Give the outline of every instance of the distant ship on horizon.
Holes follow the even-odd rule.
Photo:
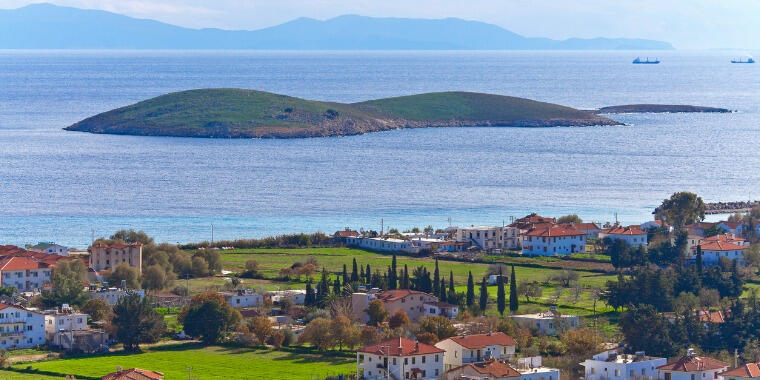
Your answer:
[[[640,57],[636,57],[636,59],[634,59],[632,63],[635,64],[659,64],[660,62],[656,57],[655,59],[650,61],[648,57],[644,60],[641,60]]]
[[[743,58],[739,58],[733,59],[732,58],[731,63],[740,64],[751,64],[755,63],[755,60],[751,57],[749,57],[745,59]]]

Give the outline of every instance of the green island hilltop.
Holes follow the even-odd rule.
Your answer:
[[[266,92],[242,89],[198,89],[167,94],[99,114],[76,123],[64,129],[96,133],[131,135],[230,138],[290,138],[350,135],[404,128],[485,126],[534,127],[616,125],[620,123],[606,117],[564,106],[521,98],[489,94],[466,92],[438,92],[381,99],[349,104],[308,100]]]

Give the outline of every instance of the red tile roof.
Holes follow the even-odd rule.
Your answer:
[[[698,314],[700,321],[704,322],[719,323],[724,323],[725,319],[722,311],[714,311],[700,310]]]
[[[450,370],[449,372],[457,373],[468,367],[481,374],[489,375],[495,378],[501,378],[520,377],[522,374],[505,363],[495,360],[476,363],[470,363]]]
[[[721,221],[723,222],[719,222],[719,224],[722,224],[732,229],[736,229],[737,227],[742,225],[745,224],[743,221]]]
[[[18,305],[14,305],[2,303],[0,303],[0,310],[3,310],[10,307],[10,308],[14,308],[38,314],[43,314],[33,310],[30,310],[22,306]]]
[[[740,250],[744,250],[748,247],[741,246],[730,242],[722,241],[714,241],[712,242],[703,242],[700,246],[703,251],[709,250],[710,251],[727,251]]]
[[[378,355],[397,356],[404,356],[421,355],[438,353],[442,353],[445,351],[437,347],[417,342],[407,338],[396,338],[393,339],[367,346],[358,350],[358,352],[367,353]]]
[[[338,231],[333,235],[336,235],[340,237],[358,237],[359,235],[360,234],[356,231],[350,230],[340,230],[342,231]]]
[[[49,264],[25,257],[11,256],[13,257],[7,257],[0,260],[0,271],[15,271],[45,268],[49,267]]]
[[[130,247],[135,247],[142,246],[142,243],[138,242],[127,244],[119,244],[117,243],[109,245],[100,242],[97,243],[92,245],[90,248],[101,248],[122,249]]]
[[[412,290],[404,289],[397,289],[395,290],[388,290],[378,294],[376,298],[386,302],[393,301],[404,298],[408,296],[417,294],[422,295],[427,295],[427,293]]]
[[[516,341],[511,337],[502,332],[495,332],[497,333],[476,334],[461,336],[455,336],[447,338],[466,348],[474,349],[481,348],[492,345],[513,346],[517,345]]]
[[[748,363],[734,369],[723,372],[718,375],[725,377],[756,378],[760,377],[760,368],[759,363]]]
[[[715,235],[710,237],[706,237],[701,240],[704,242],[717,242],[719,241],[735,243],[744,243],[746,240],[742,238],[736,236],[732,234],[718,234],[720,235]]]
[[[101,380],[162,380],[164,375],[160,372],[153,371],[136,368],[132,368],[111,373],[106,375],[101,378]]]
[[[601,233],[615,235],[645,235],[648,233],[641,230],[640,226],[636,225],[632,225],[630,226],[617,226],[603,230],[602,229]]]
[[[691,356],[687,355],[673,362],[657,367],[658,370],[674,371],[679,372],[688,372],[699,371],[714,370],[723,368],[727,368],[729,364],[713,358],[707,357]]]
[[[527,236],[544,237],[576,236],[585,235],[585,233],[572,228],[561,225],[554,225],[547,227],[538,227],[530,229],[525,235]]]
[[[567,226],[565,227],[573,228],[580,231],[598,230],[602,229],[599,226],[594,223],[572,223],[562,224],[562,226]]]
[[[705,230],[703,229],[708,229],[716,225],[716,223],[706,222],[698,222],[696,223],[691,224],[684,226],[688,229],[700,229]]]

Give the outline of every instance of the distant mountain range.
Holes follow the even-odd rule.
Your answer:
[[[674,47],[666,42],[641,39],[606,38],[554,40],[546,38],[528,38],[491,24],[454,18],[437,19],[377,18],[353,15],[345,15],[323,21],[307,18],[300,18],[272,27],[249,31],[236,31],[216,29],[189,29],[152,20],[139,19],[99,10],[88,10],[45,4],[35,4],[12,10],[0,10],[0,48],[9,49],[247,49],[314,50],[670,50]]]

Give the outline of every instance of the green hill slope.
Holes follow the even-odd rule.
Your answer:
[[[257,137],[282,138],[348,135],[403,128],[466,126],[516,126],[609,125],[618,123],[604,117],[567,107],[519,98],[495,95],[464,92],[432,93],[376,100],[352,104],[313,101],[265,92],[240,89],[200,89],[167,94],[99,114],[69,126],[67,130],[112,134],[236,138],[252,138]]]

